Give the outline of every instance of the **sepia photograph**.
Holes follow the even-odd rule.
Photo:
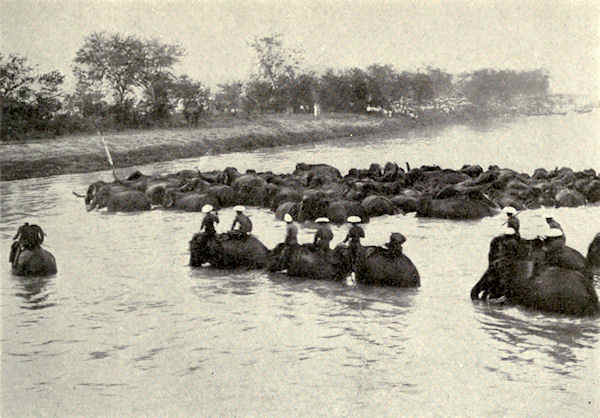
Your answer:
[[[599,417],[600,410],[600,1],[589,0],[0,0],[0,290],[0,416],[9,417]]]

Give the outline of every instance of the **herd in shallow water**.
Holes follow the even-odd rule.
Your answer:
[[[367,169],[352,169],[344,176],[331,165],[299,163],[291,174],[278,174],[248,170],[244,174],[232,167],[214,171],[183,170],[173,174],[148,176],[137,171],[126,178],[108,182],[99,181],[90,185],[85,195],[74,194],[85,199],[87,210],[106,208],[110,212],[148,210],[155,208],[198,212],[208,205],[218,208],[246,205],[271,209],[278,219],[299,222],[312,221],[323,218],[339,224],[353,218],[365,223],[372,217],[415,212],[417,216],[459,220],[494,216],[509,206],[514,212],[543,207],[573,207],[600,202],[600,179],[593,169],[576,172],[568,168],[551,170],[538,169],[531,175],[493,166],[484,171],[480,166],[467,165],[458,170],[442,169],[436,166],[403,169],[394,163],[373,164]],[[472,299],[516,304],[544,311],[580,315],[595,315],[600,310],[592,276],[600,267],[600,233],[590,245],[587,258],[565,245],[565,240],[552,235],[520,236],[518,229],[495,238],[490,245],[488,269],[471,291]],[[199,266],[207,263],[219,268],[265,268],[271,271],[287,271],[288,275],[341,281],[351,276],[359,283],[406,287],[420,287],[418,270],[407,256],[390,248],[339,245],[333,250],[324,250],[313,244],[281,244],[271,251],[252,235],[213,234],[197,233],[190,242],[190,266]],[[33,272],[15,267],[22,258],[11,254],[14,274],[54,274],[55,270]],[[40,242],[37,248],[23,248],[22,254],[36,260],[32,251],[42,251]]]

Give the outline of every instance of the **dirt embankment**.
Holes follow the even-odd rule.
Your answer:
[[[272,115],[250,120],[231,118],[206,121],[203,126],[191,129],[161,129],[103,134],[109,148],[115,165],[119,168],[177,159],[198,157],[202,155],[255,150],[260,148],[316,142],[336,138],[374,134],[397,134],[415,128],[420,123],[404,118],[386,118],[358,115],[328,115],[316,120],[308,115],[294,115],[290,116]],[[0,180],[7,181],[28,178],[106,170],[110,167],[99,135],[82,135],[16,143],[10,142],[0,144]]]

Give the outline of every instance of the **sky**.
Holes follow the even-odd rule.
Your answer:
[[[600,0],[504,0],[388,0],[350,1],[308,0],[199,1],[151,0],[142,1],[0,0],[0,51],[5,54],[16,53],[24,56],[41,71],[59,70],[67,76],[67,83],[72,84],[72,64],[77,50],[83,45],[85,37],[96,31],[116,32],[183,46],[187,54],[175,68],[177,74],[185,74],[214,88],[220,83],[246,79],[256,64],[249,42],[255,38],[281,32],[285,47],[304,49],[305,69],[320,71],[326,68],[366,67],[372,64],[390,64],[400,71],[416,71],[430,65],[454,74],[484,68],[526,70],[545,68],[550,74],[552,92],[590,94],[600,98]]]

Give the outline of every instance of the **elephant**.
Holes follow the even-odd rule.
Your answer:
[[[262,207],[266,201],[267,195],[267,182],[262,178],[255,174],[245,174],[239,177],[238,177],[232,182],[231,186],[237,195],[237,203],[246,205]]]
[[[12,262],[12,273],[19,276],[40,276],[56,274],[57,272],[57,267],[55,258],[53,254],[39,246],[37,248],[31,249],[23,249],[17,254],[15,256]]]
[[[586,201],[585,197],[579,192],[575,190],[567,189],[562,189],[555,195],[556,205],[558,207],[576,207],[584,205]]]
[[[302,201],[299,206],[298,220],[300,221],[313,220],[318,218],[327,216],[327,210],[329,205],[329,201],[324,193],[319,190],[306,190],[303,197]]]
[[[298,220],[298,217],[300,208],[300,204],[296,202],[284,202],[279,205],[275,211],[275,215],[276,219],[282,220],[287,212],[291,215],[294,220]]]
[[[216,208],[220,207],[217,199],[206,194],[199,194],[194,192],[184,193],[171,190],[166,193],[163,202],[163,206],[166,208],[171,208],[191,212],[197,212],[201,211],[204,205],[209,204]]]
[[[580,271],[551,265],[547,262],[543,242],[539,239],[527,240],[508,234],[494,238],[490,244],[489,259],[489,268],[471,290],[471,300],[504,298],[507,302],[544,312],[557,313],[579,316],[597,315],[600,311],[600,307],[597,295],[590,277]]]
[[[335,200],[337,201],[330,202],[326,211],[326,217],[332,222],[336,224],[344,224],[349,216],[357,216],[361,218],[361,222],[365,223],[369,221],[369,215],[364,207],[358,202],[347,200]]]
[[[600,274],[600,233],[597,233],[588,248],[587,256],[586,258],[589,270],[590,270],[595,274]]]
[[[151,209],[151,203],[147,196],[143,192],[130,189],[118,183],[112,183],[101,186],[92,198],[87,206],[87,210],[99,209],[106,207],[108,212],[127,212],[149,210]]]
[[[338,249],[324,253],[312,244],[292,245],[282,244],[277,245],[271,253],[269,262],[267,269],[271,272],[287,270],[287,275],[295,277],[302,277],[321,280],[326,280],[341,281],[351,274],[351,265],[350,260],[345,252]]]
[[[312,188],[332,182],[338,182],[342,177],[340,171],[336,168],[326,164],[314,164],[298,163],[295,168],[293,174],[301,178],[302,185]]]
[[[388,249],[377,246],[368,246],[366,247],[360,247],[358,258],[353,269],[355,273],[356,282],[362,284],[401,287],[420,287],[420,276],[416,267],[407,255],[395,253]],[[341,244],[337,247],[344,248]]]
[[[435,199],[425,196],[419,200],[417,211],[417,216],[459,220],[467,220],[480,219],[487,216],[492,216],[498,213],[498,209],[496,208],[494,203],[490,201],[480,193],[471,193],[468,195],[451,197],[443,199]]]
[[[394,215],[396,212],[396,208],[393,202],[389,199],[383,196],[374,195],[370,195],[363,199],[360,205],[365,209],[366,213],[369,217],[374,217],[384,215]]]
[[[26,223],[19,228],[17,233],[14,238],[9,257],[9,263],[11,263],[12,273],[19,276],[43,276],[57,274],[57,267],[55,257],[48,251],[41,247],[45,234],[39,226]]]
[[[190,241],[190,261],[189,263],[191,267],[199,267],[208,262],[213,267],[224,269],[243,267],[252,269],[266,268],[270,252],[268,248],[259,240],[255,236],[251,235],[241,238],[235,238],[226,233],[210,236],[205,233],[196,233]]]
[[[217,200],[218,204],[221,208],[234,206],[237,202],[237,195],[233,188],[226,185],[216,184],[209,187],[205,192],[210,197]]]

